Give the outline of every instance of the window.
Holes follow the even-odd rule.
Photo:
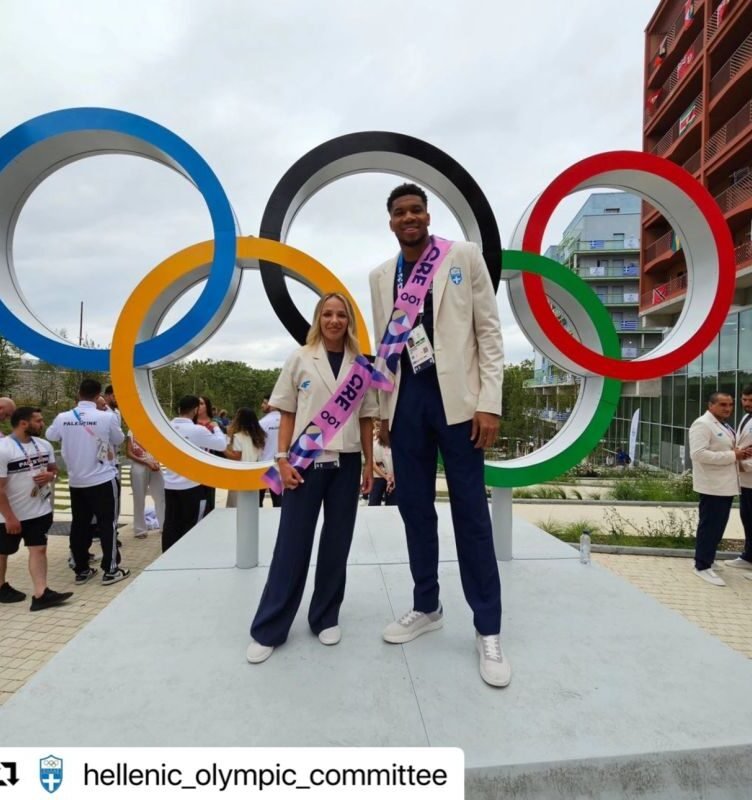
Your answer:
[[[605,210],[604,208],[604,213],[609,214],[616,214],[620,213],[620,208],[606,208]]]

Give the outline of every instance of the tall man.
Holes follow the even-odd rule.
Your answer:
[[[163,475],[165,491],[165,517],[162,528],[162,553],[167,550],[201,520],[204,514],[206,503],[205,487],[189,479],[179,475],[166,467]],[[226,437],[218,425],[212,422],[206,427],[195,423],[200,401],[198,396],[187,395],[180,399],[178,406],[178,416],[171,421],[172,428],[180,435],[199,448],[206,450],[224,451],[227,446]]]
[[[696,537],[695,562],[694,574],[713,585],[721,587],[726,585],[723,580],[712,568],[717,548],[725,531],[734,497],[739,494],[738,461],[752,457],[752,448],[738,447],[736,433],[727,421],[733,412],[734,402],[731,395],[721,392],[713,392],[708,399],[708,410],[692,423],[689,432],[690,454],[693,466],[693,489],[700,494],[698,527]]]
[[[729,561],[724,565],[750,571],[745,577],[752,580],[752,459],[748,459],[739,462],[740,499],[740,514],[745,536],[745,546],[741,557]],[[736,443],[738,447],[748,449],[752,448],[752,383],[743,387],[742,391],[741,402],[744,414],[739,424],[736,435]]]
[[[484,447],[490,446],[497,436],[501,409],[503,350],[498,311],[490,277],[477,245],[456,241],[440,265],[411,334],[412,344],[405,346],[397,372],[394,392],[379,392],[382,443],[391,445],[399,509],[405,525],[411,572],[414,582],[413,609],[384,629],[383,637],[389,643],[404,643],[442,626],[443,609],[439,601],[437,516],[434,503],[438,450],[444,460],[463,591],[473,611],[481,676],[489,685],[506,686],[511,678],[511,668],[501,649],[501,592],[484,481]],[[391,318],[396,295],[406,285],[414,266],[430,242],[426,193],[415,184],[404,184],[393,190],[387,201],[390,228],[396,237],[401,251],[370,274],[375,333],[380,338]]]
[[[7,557],[17,552],[22,538],[29,552],[28,566],[34,589],[30,611],[38,611],[61,604],[72,596],[71,592],[59,593],[47,587],[47,534],[52,523],[52,484],[58,472],[51,444],[40,438],[45,424],[40,409],[27,406],[16,409],[11,416],[12,434],[0,441],[0,603],[22,602],[26,595],[10,586],[6,581]]]
[[[102,551],[102,585],[111,585],[128,577],[131,571],[120,566],[120,555],[116,532],[116,522],[118,514],[118,489],[115,451],[125,439],[115,414],[97,409],[96,400],[101,392],[101,384],[93,379],[83,379],[79,389],[79,401],[76,408],[58,415],[46,433],[49,441],[62,441],[62,454],[68,470],[72,517],[70,543],[76,575],[75,582],[80,585],[91,579],[98,571],[89,567],[88,552],[92,537],[91,520],[95,515]]]

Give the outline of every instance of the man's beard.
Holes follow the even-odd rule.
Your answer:
[[[427,231],[417,236],[412,240],[397,235],[397,239],[399,244],[404,246],[413,247],[423,244],[423,245],[427,245],[430,237]]]

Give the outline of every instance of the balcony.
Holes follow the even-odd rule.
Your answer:
[[[572,411],[561,411],[554,409],[549,408],[537,410],[536,416],[542,420],[556,422],[565,422],[569,417]]]
[[[576,274],[581,278],[587,280],[607,278],[637,278],[639,275],[639,267],[637,263],[631,263],[620,266],[622,267],[593,265],[586,267],[580,267],[576,270]]]
[[[614,321],[614,325],[617,332],[637,332],[638,330],[639,321],[636,319],[629,319],[625,320],[622,320],[618,322]]]
[[[751,173],[717,195],[716,194],[715,199],[724,214],[728,216],[736,209],[749,203],[752,199],[752,171]]]
[[[669,231],[646,248],[644,262],[644,270],[647,271],[656,263],[670,257],[675,251],[674,244],[675,240],[673,231]]]
[[[663,60],[669,58],[674,51],[677,44],[680,40],[685,30],[691,27],[691,23],[685,27],[684,8],[684,3],[682,2],[680,11],[676,17],[663,38],[650,56],[649,63],[653,64],[660,51],[662,46],[664,47]],[[695,19],[702,18],[702,0],[695,3]],[[651,76],[652,79],[660,67],[656,67]]]
[[[726,88],[735,77],[752,63],[752,32],[742,43],[723,66],[719,69],[711,79],[710,86],[710,94],[711,100],[714,100],[722,90]]]
[[[682,115],[649,151],[655,155],[667,157],[666,155],[676,142],[699,120],[703,107],[703,97],[702,93],[690,104],[691,113]]]
[[[695,64],[700,61],[702,46],[703,35],[701,31],[696,38],[688,48],[685,53],[662,86],[657,91],[657,100],[649,107],[648,116],[648,121],[652,120],[671,97],[676,89],[691,71]],[[647,96],[656,95],[654,91],[648,89]]]
[[[640,310],[643,311],[663,303],[684,294],[687,287],[687,275],[682,275],[656,287],[649,291],[642,294],[640,305]]]
[[[736,268],[739,270],[752,266],[752,241],[748,241],[735,247],[736,263]]]
[[[622,291],[598,292],[596,294],[603,305],[637,305],[639,302],[639,292],[636,290],[632,292]]]
[[[629,346],[622,346],[621,351],[621,358],[633,359],[651,352],[654,348],[633,347]]]
[[[534,388],[564,386],[575,386],[576,380],[572,374],[558,371],[554,372],[542,369],[535,371],[534,377],[523,382],[523,388]]]
[[[568,243],[563,249],[569,253],[580,252],[587,252],[607,250],[608,251],[627,251],[639,249],[639,241],[636,236],[635,237],[623,238],[603,240],[578,240]]]
[[[707,41],[710,42],[715,36],[724,20],[732,13],[733,9],[728,7],[730,6],[722,1],[719,2],[711,13],[708,21],[707,32]]]
[[[683,163],[682,166],[686,171],[693,175],[699,171],[701,162],[701,150],[698,150]]]
[[[742,135],[752,124],[752,100],[750,100],[724,125],[706,142],[704,149],[704,153],[706,165]]]

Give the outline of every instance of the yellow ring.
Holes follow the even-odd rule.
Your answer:
[[[206,241],[192,246],[172,255],[146,275],[126,301],[115,326],[111,348],[111,378],[121,412],[138,441],[163,464],[180,475],[204,485],[243,491],[267,488],[260,479],[270,464],[250,466],[246,463],[226,460],[200,451],[182,439],[162,416],[155,421],[146,413],[137,384],[137,371],[149,372],[149,367],[134,368],[135,345],[148,311],[159,297],[177,281],[203,265],[211,263],[213,252],[213,241]],[[348,297],[354,309],[359,342],[363,353],[370,352],[368,333],[362,313],[347,289],[336,276],[320,263],[305,253],[283,243],[262,238],[244,237],[237,240],[237,258],[273,262],[304,278],[321,293],[338,292]],[[197,453],[193,455],[181,450],[181,444]]]

